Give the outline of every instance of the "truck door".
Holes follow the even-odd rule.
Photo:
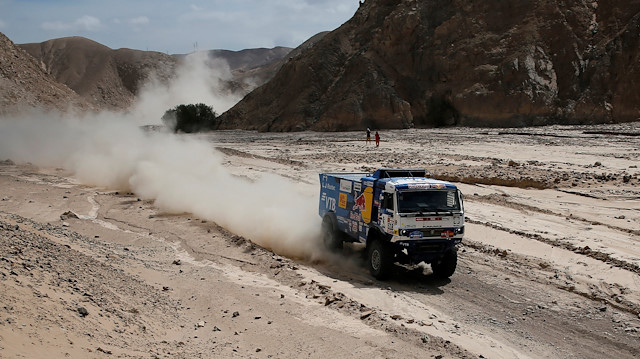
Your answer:
[[[394,230],[394,216],[395,202],[394,193],[383,192],[383,196],[382,201],[380,208],[380,225],[385,233],[393,234]]]

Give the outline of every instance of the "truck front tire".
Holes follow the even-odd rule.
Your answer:
[[[372,276],[378,279],[382,279],[386,278],[389,274],[393,265],[393,263],[390,252],[386,250],[385,246],[383,242],[379,240],[374,240],[367,248],[367,261],[369,270]]]
[[[323,242],[326,248],[332,251],[337,251],[343,248],[343,243],[341,233],[337,229],[331,217],[327,215],[323,218],[322,227],[322,234]]]
[[[457,248],[454,247],[446,252],[440,260],[431,264],[433,274],[436,278],[445,279],[451,277],[454,273],[456,269],[457,263]]]

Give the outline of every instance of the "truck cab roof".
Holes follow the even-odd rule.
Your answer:
[[[454,189],[458,188],[455,185],[448,182],[424,177],[419,178],[395,178],[383,180],[379,180],[382,182],[386,182],[386,188],[392,187],[399,191],[410,190],[442,189]]]
[[[426,177],[426,171],[423,169],[402,169],[382,168],[375,171],[373,174],[369,173],[325,173],[325,175],[330,175],[339,178],[358,182],[362,181],[370,183],[367,186],[374,186],[378,188],[385,188],[389,190],[395,189],[400,191],[407,190],[449,189],[456,189],[457,187],[451,183]]]
[[[456,189],[457,187],[451,183],[426,177],[426,171],[423,169],[399,169],[383,168],[377,170],[372,176],[363,178],[369,180],[376,181],[378,187],[403,191],[404,190],[446,189]]]

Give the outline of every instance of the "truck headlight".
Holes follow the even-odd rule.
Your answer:
[[[454,229],[455,234],[464,234],[464,226],[462,227],[458,227]]]

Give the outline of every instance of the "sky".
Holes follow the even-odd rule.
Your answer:
[[[179,54],[189,53],[198,50],[225,49],[234,51],[252,48],[271,48],[276,46],[295,47],[319,32],[334,30],[353,16],[359,5],[359,0],[194,0],[190,1],[168,0],[0,0],[0,31],[17,44],[43,42],[52,39],[71,36],[82,36],[98,42],[113,49],[124,48]]]

